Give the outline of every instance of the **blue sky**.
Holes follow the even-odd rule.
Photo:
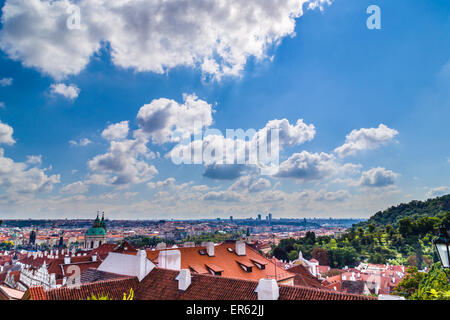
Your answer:
[[[65,25],[69,1],[8,0],[0,2],[3,9],[0,33],[0,119],[0,165],[0,214],[7,218],[88,217],[103,209],[110,217],[118,219],[247,217],[271,211],[277,217],[365,217],[397,203],[449,193],[450,163],[448,120],[450,116],[450,5],[448,1],[314,0],[299,6],[300,1],[229,2],[228,14],[212,0],[203,0],[195,5],[189,1],[169,1],[174,7],[167,8],[157,0],[143,10],[132,0],[120,14],[102,1],[79,1],[82,30],[69,30]],[[151,112],[171,100],[174,112],[189,104],[196,116],[212,117],[209,128],[263,130],[270,121],[286,119],[293,143],[287,143],[281,152],[283,174],[261,175],[253,170],[238,171],[233,167],[224,174],[204,165],[174,165],[166,155],[177,146],[173,141],[156,142],[157,129],[164,126],[163,118],[137,115],[142,109]],[[381,8],[381,30],[369,30],[366,25],[368,6],[374,4]],[[180,111],[171,121],[180,125],[189,116]],[[115,138],[105,138],[104,130],[110,126]],[[215,69],[208,68],[206,62],[214,61]],[[114,17],[124,23],[112,23]]]

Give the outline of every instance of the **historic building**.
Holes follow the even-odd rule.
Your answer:
[[[107,238],[106,223],[104,217],[104,215],[102,215],[102,219],[100,220],[98,213],[97,216],[92,227],[86,231],[85,236],[84,249],[95,249],[107,242]]]

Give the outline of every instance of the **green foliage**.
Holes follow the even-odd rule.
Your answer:
[[[440,224],[450,224],[450,195],[430,200],[425,202],[415,201],[397,206],[376,214],[367,221],[356,224],[337,239],[327,236],[318,237],[312,232],[307,232],[305,237],[300,239],[283,239],[273,251],[273,255],[279,259],[286,260],[294,256],[293,250],[302,251],[304,258],[309,260],[313,257],[318,260],[321,265],[329,265],[334,268],[341,268],[345,266],[354,266],[360,262],[367,261],[371,263],[382,264],[388,263],[415,266],[419,269],[431,265],[439,260],[434,249],[432,241]],[[323,259],[320,254],[324,255]]]
[[[446,274],[441,267],[440,263],[435,263],[429,270],[427,273],[419,272],[417,268],[415,267],[408,268],[406,275],[394,290],[394,294],[399,295],[411,300],[450,300],[450,285]]]
[[[424,202],[422,201],[412,201],[409,203],[391,207],[387,210],[378,212],[367,221],[358,224],[355,226],[365,228],[372,224],[376,227],[383,227],[389,225],[396,227],[399,225],[399,221],[405,218],[409,218],[412,220],[417,220],[422,217],[433,217],[446,220],[447,226],[449,226],[450,219],[450,195],[446,195],[438,198],[430,199]]]

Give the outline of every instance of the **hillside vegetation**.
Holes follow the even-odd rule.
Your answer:
[[[316,258],[323,265],[329,265],[334,268],[341,268],[345,266],[353,266],[363,261],[381,264],[385,263],[415,266],[420,269],[425,266],[429,266],[438,261],[438,257],[432,245],[432,241],[440,224],[450,225],[450,195],[424,201],[413,201],[407,204],[402,204],[377,213],[367,221],[356,224],[340,237],[336,239],[332,237],[324,236],[316,237],[311,231],[306,237],[299,239],[287,239],[281,240],[278,246],[273,248],[272,254],[279,259],[287,261],[297,259],[300,250],[306,259]]]

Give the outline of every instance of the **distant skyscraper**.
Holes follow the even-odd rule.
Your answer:
[[[261,214],[258,214],[258,220],[261,221],[262,219],[262,218]]]
[[[233,220],[233,216],[230,216],[230,220],[232,223]]]
[[[270,213],[269,212],[268,217],[269,221],[272,221],[272,214]]]

